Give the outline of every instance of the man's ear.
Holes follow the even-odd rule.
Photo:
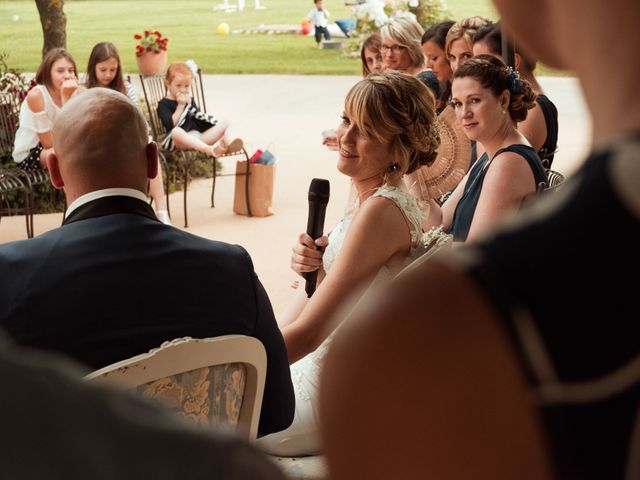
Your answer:
[[[52,150],[46,158],[46,162],[50,177],[51,184],[57,189],[62,189],[64,186],[64,182],[62,176],[60,172],[59,164],[59,160],[56,154]]]
[[[147,176],[150,180],[156,177],[158,173],[158,149],[156,144],[153,140],[147,144],[145,148],[145,152],[147,160]]]
[[[515,70],[519,72],[520,72],[521,60],[522,62],[521,56],[517,53],[515,53]]]

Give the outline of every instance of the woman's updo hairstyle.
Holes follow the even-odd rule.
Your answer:
[[[458,78],[471,77],[478,81],[482,87],[491,91],[498,98],[506,90],[510,92],[510,98],[508,110],[512,119],[516,122],[520,122],[526,119],[528,110],[534,107],[536,95],[531,88],[530,84],[525,79],[521,79],[517,73],[511,67],[507,67],[501,59],[488,55],[479,55],[470,59],[457,69],[453,76],[454,80]]]
[[[389,145],[398,163],[398,172],[402,174],[411,173],[423,165],[431,165],[436,157],[440,141],[436,125],[435,101],[433,95],[421,81],[411,75],[396,71],[390,71],[380,74],[371,74],[356,84],[348,93],[345,102],[345,110],[350,120],[360,132],[375,139],[381,143]]]

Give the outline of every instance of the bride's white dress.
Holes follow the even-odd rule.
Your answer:
[[[317,349],[291,366],[291,374],[296,400],[295,415],[292,425],[286,430],[268,435],[258,440],[259,447],[272,455],[287,456],[313,455],[321,452],[317,427],[317,403],[320,372],[324,358],[338,327],[329,335]],[[384,185],[372,195],[388,198],[396,204],[407,220],[411,236],[411,248],[404,263],[392,267],[382,266],[367,292],[372,290],[389,281],[406,266],[429,250],[430,253],[442,245],[450,242],[450,237],[440,231],[430,232],[428,237],[422,234],[421,226],[422,214],[415,197],[406,191],[398,188]],[[329,235],[329,243],[323,255],[323,265],[328,275],[331,267],[341,250],[342,245],[358,207],[356,204]]]

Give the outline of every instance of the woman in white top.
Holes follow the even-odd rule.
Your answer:
[[[333,336],[345,315],[366,290],[389,280],[409,263],[427,250],[421,227],[421,212],[415,199],[404,186],[402,175],[435,161],[439,140],[434,124],[436,117],[433,97],[419,80],[405,73],[392,71],[381,74],[371,74],[353,87],[346,97],[343,121],[337,132],[339,150],[338,169],[352,180],[357,194],[355,203],[329,236],[313,240],[308,234],[301,234],[292,256],[292,268],[299,273],[318,271],[318,288],[310,299],[301,299],[291,308],[279,320],[287,348],[296,398],[296,410],[293,423],[288,429],[261,438],[258,443],[264,450],[277,455],[293,455],[314,454],[320,451],[316,419],[318,380],[324,356]],[[324,254],[315,247],[327,246]]]
[[[36,74],[35,78],[37,85],[30,91],[21,106],[19,120],[19,127],[16,133],[14,145],[13,158],[20,168],[27,171],[47,169],[46,159],[53,146],[53,138],[51,132],[54,121],[59,110],[78,90],[77,71],[76,64],[72,56],[65,49],[56,48],[47,52]]]

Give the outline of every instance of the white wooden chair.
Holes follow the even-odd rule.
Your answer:
[[[195,339],[188,337],[172,340],[151,351],[105,367],[86,376],[87,380],[117,385],[137,392],[146,397],[158,400],[160,404],[196,423],[210,425],[217,429],[237,431],[242,437],[252,440],[256,439],[266,376],[266,352],[261,342],[255,338],[241,335],[227,335],[213,338]]]

